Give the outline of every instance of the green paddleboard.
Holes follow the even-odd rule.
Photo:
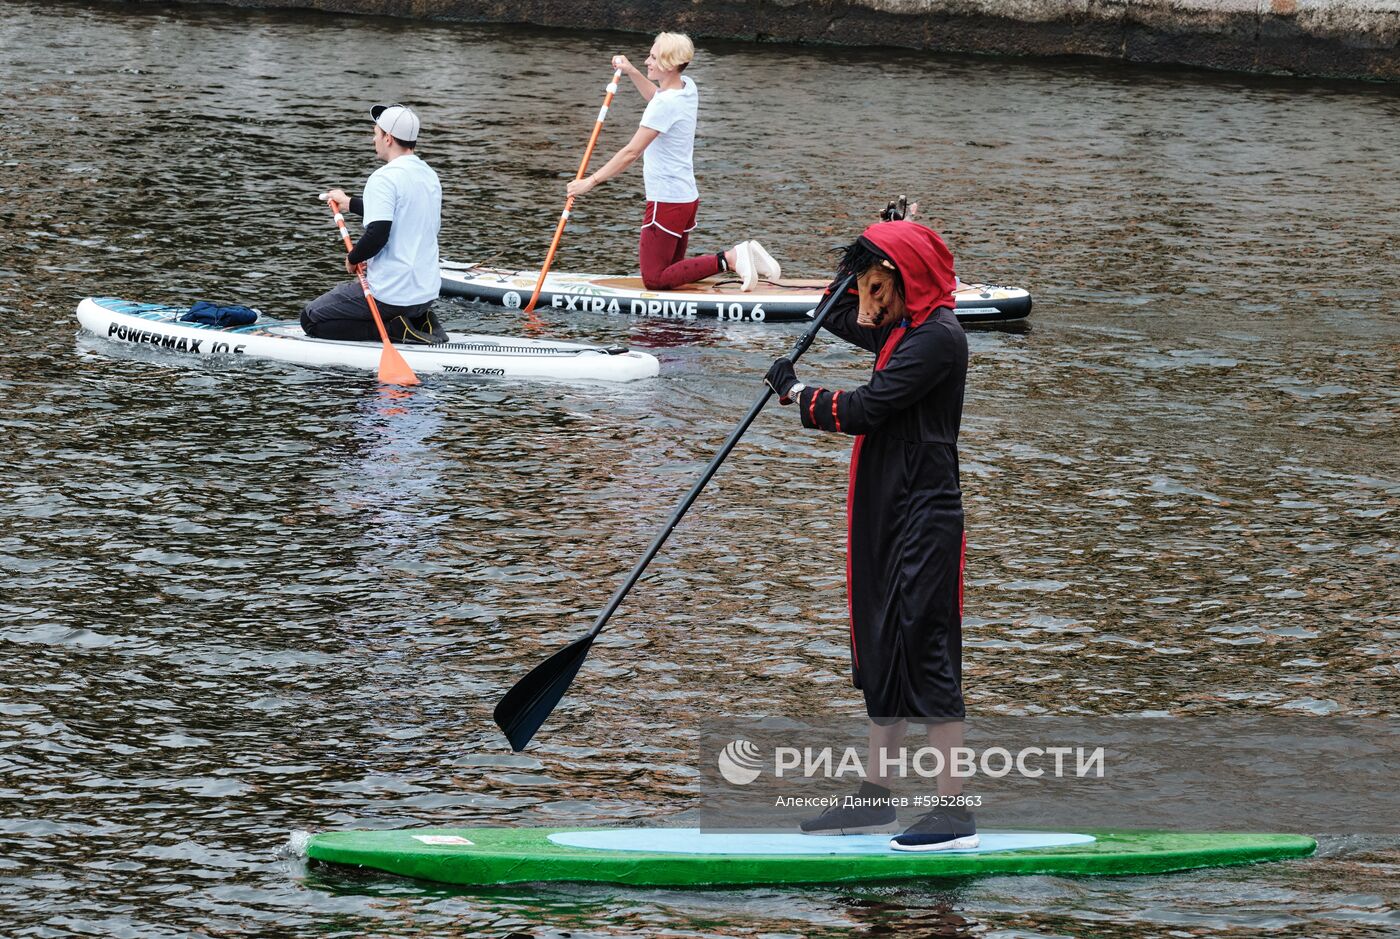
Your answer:
[[[888,848],[889,836],[809,836],[793,834],[703,832],[696,829],[523,829],[491,828],[327,832],[310,837],[306,854],[317,861],[368,868],[419,879],[465,885],[493,885],[528,882],[577,881],[652,886],[730,886],[851,882],[919,878],[1017,874],[1136,875],[1287,859],[1311,855],[1317,843],[1299,835],[1147,832],[984,832],[979,848],[952,852],[904,853]]]

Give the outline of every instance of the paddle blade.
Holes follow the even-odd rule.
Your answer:
[[[379,381],[383,384],[410,386],[420,384],[420,380],[416,375],[398,350],[390,342],[385,342],[383,348],[379,364],[378,375]]]
[[[566,693],[587,655],[597,634],[589,633],[557,652],[526,675],[506,693],[495,708],[493,716],[515,751],[523,750]]]

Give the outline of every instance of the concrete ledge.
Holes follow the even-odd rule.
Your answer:
[[[214,0],[236,7],[313,9],[332,12],[485,22],[613,29],[649,33],[663,27],[689,31],[700,37],[878,46],[1003,55],[1084,55],[1129,62],[1182,64],[1234,71],[1400,81],[1400,0],[754,0],[637,0],[328,0]]]

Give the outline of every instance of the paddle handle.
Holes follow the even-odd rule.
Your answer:
[[[585,151],[582,157],[575,179],[582,179],[585,174],[610,107],[611,103],[618,88],[622,72],[619,68],[614,71],[612,79],[605,88],[605,97],[597,117],[595,124]]]
[[[611,80],[605,89],[605,97],[575,177],[576,182],[584,177],[622,74],[621,68],[616,68]],[[544,263],[529,301],[523,311],[532,314],[538,301],[547,273],[551,266],[568,220],[575,200],[573,196],[568,196],[560,217]]]
[[[355,265],[355,272],[372,314],[375,323],[382,340],[386,344],[390,342],[389,338],[376,302],[372,295],[364,270],[364,264]],[[348,255],[353,249],[354,245],[347,228],[345,218],[332,199],[327,202],[331,210]]]
[[[589,636],[596,636],[603,628],[682,519],[740,439],[760,413],[774,392],[765,383],[763,391],[745,417],[734,429],[697,482],[682,500],[664,526],[655,537],[624,583],[620,586],[595,622]],[[853,273],[840,279],[829,295],[825,297],[813,313],[814,321],[808,330],[799,339],[788,356],[794,363],[810,347],[830,311],[857,279]]]

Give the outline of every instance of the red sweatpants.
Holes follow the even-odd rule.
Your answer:
[[[714,253],[685,258],[690,231],[695,227],[699,200],[688,203],[647,202],[640,236],[639,253],[642,280],[648,289],[666,290],[703,279],[720,272],[719,260]]]

